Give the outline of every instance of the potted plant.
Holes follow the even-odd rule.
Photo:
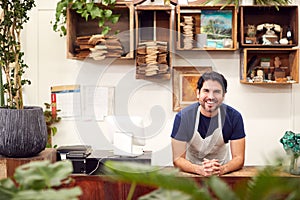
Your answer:
[[[280,141],[282,144],[284,149],[287,153],[290,158],[290,162],[289,171],[290,173],[296,175],[300,175],[300,167],[298,161],[300,154],[300,133],[297,133],[297,134],[291,131],[286,131],[284,135],[280,140]]]
[[[111,29],[105,22],[110,22],[114,24],[118,22],[120,15],[113,14],[113,8],[116,3],[116,0],[100,0],[102,1],[94,0],[60,0],[57,4],[55,16],[55,20],[53,24],[53,30],[60,33],[60,37],[66,35],[67,31],[66,27],[67,15],[67,9],[70,8],[80,14],[80,16],[86,20],[86,21],[90,19],[94,19],[98,20],[98,24],[101,29],[102,27],[102,35],[108,34]],[[101,7],[99,3],[96,2],[101,2]]]
[[[0,10],[1,14],[0,23],[0,64],[1,68],[0,73],[0,142],[0,155],[11,157],[27,157],[35,155],[45,149],[47,138],[46,124],[45,123],[42,108],[33,106],[27,107],[23,105],[23,98],[22,89],[25,84],[30,84],[30,80],[22,78],[27,66],[23,60],[24,52],[22,52],[21,43],[21,33],[25,23],[29,20],[28,12],[35,6],[35,0],[7,0],[5,1],[0,1]],[[5,77],[4,81],[1,77]]]
[[[61,121],[61,117],[59,117],[56,113],[60,111],[61,110],[56,110],[56,112],[54,115],[51,109],[51,105],[48,103],[44,103],[45,107],[44,114],[45,120],[47,127],[47,131],[48,137],[46,147],[49,148],[55,148],[58,146],[56,145],[52,145],[52,137],[56,135],[57,131],[57,127],[53,126],[55,124]]]

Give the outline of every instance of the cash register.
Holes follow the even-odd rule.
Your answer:
[[[146,151],[141,155],[135,157],[127,156],[115,155],[113,150],[93,150],[91,146],[87,145],[73,145],[69,146],[61,146],[57,148],[57,160],[63,160],[68,159],[72,161],[73,167],[73,174],[77,174],[100,175],[105,173],[103,168],[103,164],[108,160],[120,161],[133,162],[142,163],[146,164],[151,165],[152,151]]]
[[[92,147],[89,145],[71,145],[69,146],[61,146],[57,148],[57,160],[63,160],[68,159],[72,161],[73,167],[73,173],[81,173],[85,174],[86,172],[86,168],[87,158],[92,152]]]

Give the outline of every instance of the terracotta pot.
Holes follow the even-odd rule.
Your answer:
[[[36,155],[45,149],[47,141],[47,129],[43,113],[43,109],[40,107],[36,107],[26,107],[23,109],[18,110],[16,109],[0,108],[0,155],[8,157],[31,157]]]

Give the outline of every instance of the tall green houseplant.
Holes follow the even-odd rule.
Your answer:
[[[35,5],[35,0],[2,0],[0,3],[1,8],[0,37],[0,63],[1,67],[0,82],[0,106],[7,106],[10,108],[23,109],[23,101],[22,88],[24,84],[30,84],[30,80],[21,78],[25,71],[24,70],[28,67],[25,63],[23,59],[24,53],[21,48],[21,32],[24,27],[24,25],[29,19],[27,14]],[[5,81],[2,80],[3,74],[5,75]],[[5,103],[5,94],[7,98]]]
[[[30,84],[30,80],[22,78],[26,68],[28,68],[23,59],[24,53],[21,46],[21,33],[24,27],[24,25],[29,19],[28,13],[35,5],[35,0],[0,0],[0,65],[1,69],[0,80],[0,147],[0,155],[8,157],[30,157],[36,155],[45,149],[47,141],[47,130],[42,108],[35,106],[24,106],[22,89],[25,84]]]

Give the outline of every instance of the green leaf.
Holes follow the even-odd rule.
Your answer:
[[[86,9],[89,13],[90,12],[94,9],[94,3],[87,3],[86,5]]]
[[[297,198],[294,199],[299,199],[300,181],[297,179],[289,179],[281,177],[275,174],[279,173],[278,172],[278,168],[272,167],[273,166],[268,166],[261,170],[248,184],[248,189],[247,194],[249,199],[271,199],[275,197],[275,196],[286,195],[296,196]]]
[[[82,11],[81,15],[86,21],[88,21],[89,14],[87,10],[83,10],[83,13]]]
[[[13,196],[18,190],[15,185],[13,181],[9,178],[5,179],[0,180],[0,195],[1,199],[12,199]]]
[[[0,199],[27,200],[51,200],[55,199],[64,200],[73,200],[77,199],[82,193],[80,188],[76,187],[64,189],[58,189],[57,187],[66,182],[73,169],[71,161],[60,161],[51,164],[49,161],[35,161],[19,166],[16,170],[14,176],[16,184],[9,178],[0,180]],[[55,190],[51,187],[56,187]]]
[[[72,5],[72,9],[76,10],[80,10],[83,9],[84,3],[85,2],[75,1]],[[66,6],[67,8],[69,4],[67,4]]]
[[[90,16],[91,14],[92,19],[94,19],[98,17],[98,18],[102,17],[102,10],[97,7],[96,7],[90,11]]]
[[[51,127],[51,131],[53,136],[55,136],[55,135],[57,132],[57,127]]]
[[[101,1],[102,5],[107,6],[110,4],[110,0],[103,0]]]
[[[82,194],[81,189],[78,187],[73,187],[75,188],[63,189],[58,190],[50,189],[37,191],[35,190],[31,190],[21,191],[16,194],[13,199],[14,200],[52,200],[56,199],[63,200],[74,200],[78,199],[77,197]]]
[[[104,23],[105,23],[104,19],[100,19],[98,25],[99,27],[103,27]]]
[[[63,10],[67,7],[68,3],[64,1],[60,1],[62,2],[58,2],[56,8],[56,14],[55,15],[58,20],[63,13]]]
[[[104,26],[101,33],[104,35],[108,34],[108,32],[112,29],[110,27],[106,26]]]
[[[218,198],[220,200],[237,200],[239,199],[229,186],[223,181],[219,178],[215,176],[213,176],[206,180],[208,181],[206,182],[211,189]]]
[[[192,198],[188,195],[179,191],[173,191],[162,189],[158,189],[152,192],[147,194],[140,197],[139,196],[139,200],[163,200],[161,199],[168,200],[191,200]]]
[[[115,24],[119,21],[119,19],[120,15],[112,15],[111,20],[112,23]]]
[[[104,17],[106,18],[110,18],[113,12],[111,11],[113,10],[109,10],[107,9],[103,11]]]
[[[61,185],[63,180],[67,178],[69,174],[71,174],[73,170],[72,163],[71,161],[65,160],[67,161],[57,162],[50,165],[50,161],[41,161],[31,162],[23,165],[17,168],[15,172],[14,177],[19,184],[24,188],[28,188],[39,189],[48,188]]]

